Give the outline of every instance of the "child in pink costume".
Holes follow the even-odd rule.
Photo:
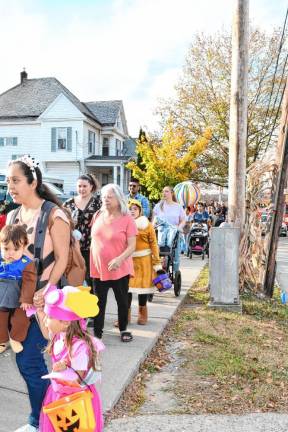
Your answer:
[[[46,332],[45,336],[49,336],[50,342],[47,349],[52,358],[52,373],[41,378],[52,380],[44,399],[43,406],[76,392],[89,389],[93,393],[92,403],[94,411],[96,426],[94,432],[102,432],[103,426],[101,400],[94,384],[99,381],[101,376],[99,358],[99,354],[104,348],[102,341],[90,335],[86,330],[86,323],[84,318],[97,315],[99,311],[96,297],[88,292],[86,287],[78,288],[67,286],[61,290],[51,285],[45,292],[45,301],[44,314],[38,311],[37,312],[43,334]],[[40,417],[40,432],[55,432],[48,416],[42,410]],[[74,301],[69,303],[70,299],[74,294]]]

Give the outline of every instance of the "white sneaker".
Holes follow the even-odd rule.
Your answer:
[[[29,424],[26,425],[21,427],[14,431],[15,432],[39,432],[39,429]]]
[[[14,353],[21,353],[19,352],[23,351],[23,346],[21,342],[14,340],[10,338],[9,340],[11,349],[12,349]]]

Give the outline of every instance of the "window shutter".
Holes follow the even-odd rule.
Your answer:
[[[0,137],[0,146],[4,146],[4,138],[2,137]]]
[[[51,152],[56,152],[56,128],[54,127],[55,128],[51,128]]]
[[[72,127],[68,127],[67,130],[67,151],[72,151]]]
[[[13,139],[13,146],[17,146],[17,137],[13,137],[12,141]]]

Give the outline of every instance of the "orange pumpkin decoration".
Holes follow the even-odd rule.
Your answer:
[[[47,414],[54,428],[55,432],[93,432],[95,429],[95,418],[91,400],[93,396],[89,390],[85,390],[66,396],[43,407],[43,412]]]

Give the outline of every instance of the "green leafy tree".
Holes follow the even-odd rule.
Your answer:
[[[145,165],[143,162],[143,160],[141,155],[138,151],[137,153],[137,161],[136,163],[140,170],[145,170]],[[140,129],[138,138],[138,142],[143,143],[147,142],[147,137],[145,132],[141,127]],[[145,196],[149,196],[149,193],[145,185],[141,184],[141,193]]]

